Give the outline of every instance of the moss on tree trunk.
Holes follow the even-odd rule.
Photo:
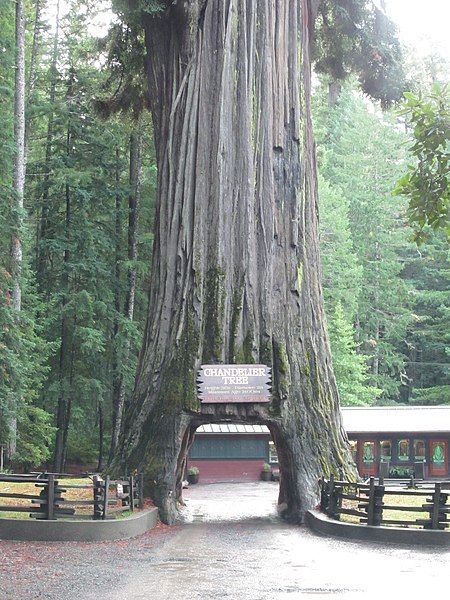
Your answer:
[[[153,116],[158,167],[158,203],[149,313],[134,395],[126,414],[124,434],[113,466],[115,470],[143,469],[152,494],[166,523],[175,520],[186,453],[196,428],[200,423],[228,421],[268,424],[280,455],[280,500],[288,517],[298,519],[318,501],[318,477],[343,470],[351,477],[353,470],[342,425],[324,320],[318,250],[316,173],[310,114],[310,72],[307,1],[257,2],[253,0],[201,0],[170,5],[162,15],[145,17],[149,91]],[[197,399],[195,376],[201,362],[264,362],[273,368],[273,402],[269,405],[201,405]]]

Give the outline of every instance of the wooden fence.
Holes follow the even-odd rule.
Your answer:
[[[391,486],[385,485],[382,477],[377,482],[372,476],[368,483],[354,483],[346,481],[335,481],[332,476],[329,480],[321,478],[321,510],[333,519],[340,520],[341,515],[351,515],[359,518],[360,523],[374,526],[389,525],[406,527],[417,526],[426,529],[443,530],[450,525],[448,518],[450,511],[448,500],[450,493],[450,482],[424,482],[411,489],[406,483],[400,486],[397,482]],[[428,513],[428,518],[402,519],[384,518],[384,511],[394,511],[409,513]],[[395,505],[389,502],[391,496],[400,496],[407,500],[413,498],[423,499],[424,503],[416,506],[409,504]]]
[[[143,484],[143,474],[135,475],[118,480],[112,480],[108,476],[104,479],[97,475],[85,476],[86,483],[70,482],[84,477],[80,476],[50,473],[33,473],[29,475],[0,474],[0,483],[20,484],[25,485],[35,484],[36,493],[7,492],[0,492],[0,503],[3,498],[29,501],[29,504],[0,504],[0,508],[0,512],[27,512],[30,517],[42,520],[54,520],[64,518],[89,519],[102,520],[114,518],[116,514],[144,507]],[[91,499],[72,499],[64,496],[70,490],[92,490]],[[92,509],[86,512],[91,506]]]

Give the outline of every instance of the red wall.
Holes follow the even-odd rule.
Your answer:
[[[253,460],[229,460],[231,459],[222,460],[192,459],[188,461],[188,468],[192,466],[196,466],[200,469],[199,479],[199,483],[227,482],[234,481],[252,481],[259,480],[264,460],[259,459]]]

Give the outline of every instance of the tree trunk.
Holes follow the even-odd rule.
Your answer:
[[[61,311],[61,335],[59,359],[59,391],[56,424],[57,429],[55,441],[54,472],[63,472],[67,451],[67,444],[71,407],[71,389],[73,369],[73,348],[69,351],[70,324],[66,309],[69,299],[69,286],[70,282],[69,271],[72,218],[72,211],[70,187],[66,183],[65,188],[65,246],[63,258],[63,269],[61,283],[62,292]],[[66,137],[66,158],[71,155],[71,125],[69,116]],[[72,92],[73,79],[71,75],[68,97]]]
[[[325,328],[318,251],[316,174],[310,112],[310,70],[307,2],[240,0],[205,0],[169,6],[163,17],[145,17],[149,85],[158,169],[158,197],[149,312],[133,398],[127,414],[113,470],[143,469],[152,495],[165,522],[175,521],[186,455],[196,428],[203,423],[236,421],[267,424],[279,452],[281,477],[279,501],[287,518],[298,520],[318,502],[318,477],[343,470],[350,477],[354,472],[342,424]],[[199,404],[195,375],[201,363],[239,363],[265,363],[273,368],[273,398],[270,404]]]
[[[104,416],[103,401],[100,399],[98,399],[98,416],[99,438],[98,455],[97,472],[102,472],[104,468]]]
[[[342,91],[342,86],[341,82],[337,81],[330,81],[328,84],[328,105],[330,108],[334,108],[338,102],[340,98]]]
[[[120,346],[119,341],[121,306],[121,247],[122,211],[122,198],[119,192],[120,178],[119,149],[116,147],[116,155],[115,178],[116,187],[115,208],[115,273],[114,296],[114,306],[115,310],[113,332],[113,349],[112,372],[113,379],[112,392],[112,430],[110,450],[110,461],[117,446],[118,437],[120,429],[117,425],[118,417],[118,409],[117,405],[119,394],[121,378],[120,373]]]
[[[127,255],[128,261],[127,286],[124,312],[126,320],[133,322],[134,313],[137,277],[137,267],[136,262],[138,257],[137,250],[138,214],[140,199],[141,165],[141,132],[138,124],[130,137],[130,191],[128,205],[128,246]],[[125,341],[121,355],[116,357],[116,371],[117,375],[113,391],[113,424],[110,455],[111,460],[117,447],[122,424],[122,419],[126,390],[123,372],[119,365],[119,361],[123,361],[123,364],[128,364],[131,346],[130,336],[125,332]],[[119,328],[117,328],[117,336],[119,333]],[[116,224],[116,235],[117,233],[117,222]],[[118,349],[116,345],[116,353]]]
[[[69,347],[69,321],[66,312],[66,306],[68,302],[69,286],[68,264],[70,256],[69,244],[70,238],[71,216],[70,191],[66,185],[66,247],[64,251],[64,261],[62,282],[62,287],[63,293],[61,307],[61,334],[59,358],[59,390],[56,423],[57,428],[55,441],[54,468],[54,472],[63,472],[66,450],[68,423],[69,404],[70,390],[67,390],[68,371]]]
[[[16,55],[15,66],[14,130],[14,168],[13,173],[14,205],[15,222],[11,242],[12,294],[12,308],[17,314],[21,312],[22,302],[22,261],[23,251],[22,247],[25,171],[25,25],[24,4],[23,0],[16,0],[15,31],[15,51]],[[11,398],[9,426],[9,439],[7,453],[9,459],[16,453],[17,435],[17,398]]]
[[[27,161],[28,140],[30,128],[30,124],[29,111],[34,101],[37,73],[36,66],[40,47],[42,23],[41,22],[42,4],[41,0],[36,0],[35,9],[35,18],[33,32],[33,39],[31,52],[29,73],[28,80],[27,103],[27,115],[25,133],[25,165]]]

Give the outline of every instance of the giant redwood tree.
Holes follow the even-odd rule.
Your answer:
[[[148,322],[139,364],[134,395],[126,412],[124,429],[113,466],[114,471],[143,469],[164,520],[171,523],[176,517],[186,453],[198,424],[229,421],[267,424],[279,452],[281,476],[280,501],[287,518],[301,519],[303,511],[317,503],[318,477],[343,470],[350,476],[353,470],[342,425],[324,318],[318,250],[316,171],[310,113],[310,40],[315,2],[304,0],[182,0],[164,3],[160,12],[143,15],[147,55],[148,92],[153,118],[158,170],[158,198]],[[195,374],[202,363],[263,363],[272,367],[273,381],[271,404],[199,404]]]

